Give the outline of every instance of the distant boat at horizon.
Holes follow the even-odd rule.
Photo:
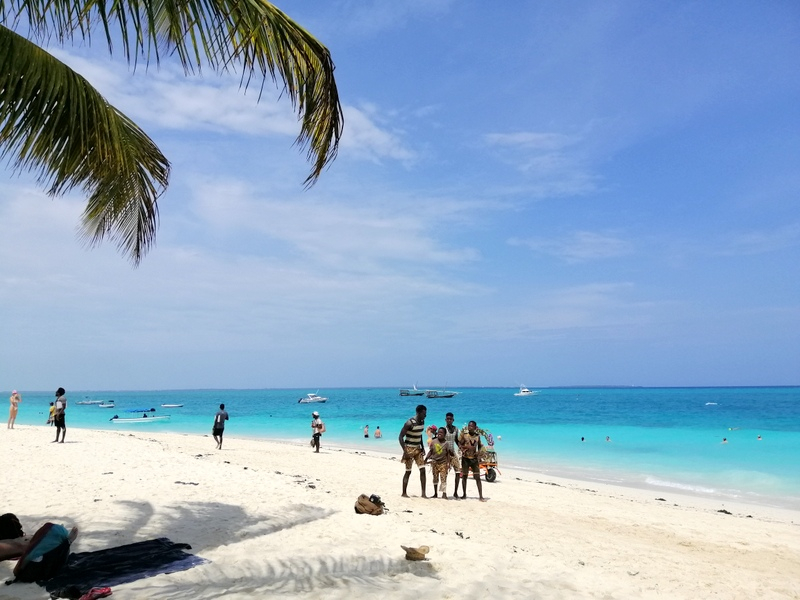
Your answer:
[[[425,396],[429,398],[451,398],[457,395],[459,392],[454,391],[442,390],[425,390]]]
[[[532,391],[526,387],[524,386],[520,386],[519,392],[515,393],[514,396],[529,396],[538,394],[538,392],[536,391]]]
[[[313,393],[308,393],[306,397],[301,397],[298,401],[298,403],[324,403],[329,399],[326,397],[322,397],[317,394]]]
[[[412,389],[400,389],[399,394],[401,396],[421,396],[425,395],[425,391],[421,390],[418,390],[415,383]]]

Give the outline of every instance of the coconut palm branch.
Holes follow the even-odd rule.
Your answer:
[[[93,33],[101,32],[111,54],[118,42],[125,57],[135,67],[139,61],[158,64],[167,56],[176,56],[188,74],[209,68],[218,73],[241,70],[241,86],[247,88],[253,80],[281,82],[302,123],[295,143],[306,150],[313,167],[304,185],[311,186],[336,155],[343,122],[330,52],[317,40],[269,2],[257,0],[0,0],[0,156],[10,159],[17,169],[34,171],[52,196],[80,187],[90,196],[83,217],[83,235],[94,245],[109,235],[137,265],[154,241],[158,219],[157,200],[168,185],[169,163],[152,141],[135,124],[107,102],[84,78],[12,29],[24,27],[34,41],[51,40],[62,43],[78,39],[91,42]]]

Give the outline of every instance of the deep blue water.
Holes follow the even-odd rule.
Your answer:
[[[540,472],[663,490],[680,490],[712,497],[723,497],[800,509],[800,387],[772,388],[544,388],[533,397],[515,397],[516,388],[455,388],[460,394],[451,400],[399,396],[396,388],[354,389],[321,389],[319,393],[330,398],[326,404],[297,404],[298,398],[311,390],[227,390],[70,392],[67,427],[102,429],[131,429],[209,434],[217,406],[224,401],[231,416],[226,428],[226,435],[304,441],[310,436],[310,411],[319,409],[328,429],[323,442],[399,453],[397,434],[418,403],[428,405],[428,423],[443,425],[446,411],[454,412],[458,426],[472,418],[495,435],[502,481],[502,466],[533,469]],[[23,395],[18,424],[44,424],[53,392],[19,392]],[[108,422],[112,415],[129,416],[125,409],[152,407],[172,418],[166,422],[127,425]],[[115,410],[75,404],[83,399],[116,400]],[[371,435],[377,425],[385,433],[382,440],[364,439],[362,429],[368,423]],[[161,409],[161,403],[184,403],[184,408]]]

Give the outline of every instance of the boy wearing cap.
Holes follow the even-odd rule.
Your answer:
[[[312,414],[312,421],[311,426],[313,434],[312,435],[312,445],[315,449],[315,453],[319,453],[321,436],[326,430],[325,423],[321,420],[318,412],[315,410]]]

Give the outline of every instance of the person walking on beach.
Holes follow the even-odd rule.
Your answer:
[[[217,449],[221,449],[222,447],[224,428],[225,421],[230,419],[223,402],[219,407],[219,411],[216,413],[212,433],[214,439],[217,443]]]
[[[426,499],[426,476],[424,464],[424,448],[422,438],[425,427],[425,418],[427,414],[427,408],[423,405],[417,405],[416,410],[416,415],[406,421],[401,430],[398,439],[403,453],[401,459],[405,466],[405,472],[402,484],[402,497],[408,497],[407,489],[413,462],[419,467],[421,490],[421,496]]]
[[[9,418],[7,428],[12,430],[18,413],[18,404],[22,401],[21,397],[16,390],[13,390],[10,399],[10,403]]]
[[[55,394],[56,399],[53,419],[56,429],[56,437],[54,442],[59,442],[59,434],[61,437],[60,443],[64,443],[66,431],[65,416],[65,411],[67,407],[67,400],[64,388],[59,387]]]
[[[429,446],[429,451],[424,461],[431,464],[434,493],[433,498],[437,498],[439,484],[441,481],[442,499],[447,499],[446,486],[447,473],[449,469],[452,453],[446,440],[446,431],[445,427],[440,427],[437,432],[437,437],[432,440]]]
[[[312,431],[312,445],[315,449],[315,453],[319,453],[320,447],[320,439],[322,434],[326,432],[326,428],[324,422],[322,421],[318,412],[314,411],[312,414],[312,421],[311,425]]]
[[[446,424],[445,428],[447,445],[450,452],[450,463],[454,470],[455,476],[455,482],[454,486],[453,497],[459,499],[458,490],[459,482],[461,475],[461,467],[458,446],[460,438],[460,434],[459,430],[454,424],[454,415],[451,411],[446,414]]]
[[[480,439],[480,435],[477,431],[477,423],[474,421],[469,421],[468,426],[468,431],[460,435],[460,445],[462,453],[462,497],[466,500],[466,486],[470,470],[472,471],[478,488],[479,498],[482,502],[487,501],[483,498],[482,491],[482,485],[480,477],[479,456],[482,446]]]

